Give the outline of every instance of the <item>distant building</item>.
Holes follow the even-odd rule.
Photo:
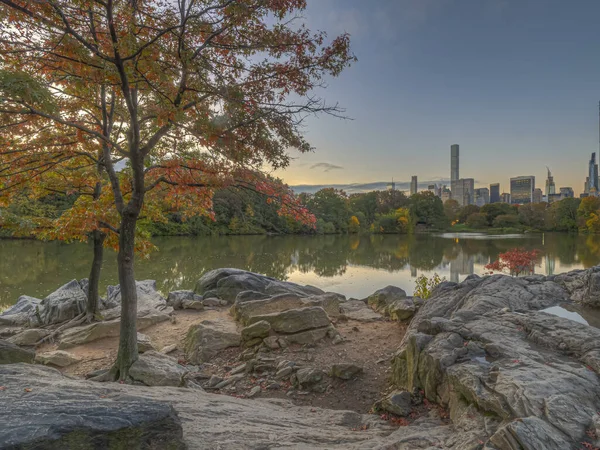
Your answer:
[[[560,193],[561,199],[568,198],[574,198],[574,190],[570,187],[561,187],[560,189]]]
[[[460,179],[455,183],[455,187],[452,192],[452,198],[458,202],[460,206],[464,206],[474,204],[474,179],[469,178],[467,179]]]
[[[417,193],[417,192],[418,187],[417,176],[412,176],[410,190],[410,194],[411,196]]]
[[[451,186],[450,186],[453,196],[455,193],[455,188],[460,178],[459,173],[459,144],[455,144],[451,146]]]
[[[444,203],[452,198],[451,195],[451,191],[446,188],[444,189],[442,189],[441,195],[441,199],[443,203]]]
[[[501,196],[501,201],[502,203],[506,203],[510,204],[511,202],[511,194],[509,193],[502,193]]]
[[[550,196],[556,194],[556,189],[552,174],[550,170],[547,166],[547,176],[545,188],[545,194],[548,199],[548,201]]]
[[[396,185],[395,187],[395,182],[392,180],[391,182],[387,184],[387,190],[395,191]]]
[[[596,161],[596,154],[595,152],[591,154],[591,158],[589,162],[588,167],[587,190],[584,192],[589,193],[595,189],[596,192],[600,191],[600,187],[598,183],[598,165]]]
[[[543,201],[543,193],[541,189],[539,188],[535,188],[533,192],[532,198],[532,202],[535,203],[542,203]]]
[[[515,177],[510,179],[510,184],[511,204],[527,204],[533,202],[533,193],[535,189],[535,176],[521,176],[519,177]]]
[[[563,196],[559,193],[554,193],[556,194],[551,194],[546,197],[546,201],[549,203],[553,203],[562,200]]]
[[[481,207],[485,205],[486,204],[490,203],[490,192],[488,188],[479,188],[474,190],[474,198],[473,203],[477,206]]]
[[[490,184],[490,203],[497,203],[501,201],[500,194],[500,186],[499,182],[494,184]]]

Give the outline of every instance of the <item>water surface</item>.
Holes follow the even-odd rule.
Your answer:
[[[496,259],[499,253],[515,247],[540,250],[541,256],[536,273],[547,274],[558,273],[577,268],[586,268],[600,263],[600,237],[563,234],[488,235],[471,233],[461,234],[446,233],[438,235],[425,234],[412,236],[403,235],[260,236],[204,237],[177,237],[159,238],[154,241],[159,249],[146,260],[136,260],[136,279],[157,279],[158,286],[164,293],[177,289],[192,289],[198,278],[207,270],[224,267],[236,267],[299,283],[315,285],[323,289],[339,292],[349,297],[364,298],[375,290],[390,284],[400,286],[409,293],[413,291],[415,278],[420,274],[430,275],[436,272],[450,281],[460,281],[470,274],[483,274],[485,265]],[[42,298],[72,278],[80,279],[88,276],[92,250],[89,245],[21,240],[0,240],[0,304],[13,304],[22,293]],[[116,260],[114,252],[107,250],[102,279],[101,293],[108,284],[117,284]]]

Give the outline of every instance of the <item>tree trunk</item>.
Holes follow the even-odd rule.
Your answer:
[[[122,216],[119,238],[118,270],[121,298],[121,314],[119,348],[114,370],[114,379],[125,381],[128,377],[128,373],[131,366],[138,358],[137,335],[137,295],[134,271],[134,245],[137,214],[126,210]]]
[[[106,234],[99,230],[92,231],[93,248],[94,254],[93,261],[89,277],[88,292],[88,301],[86,311],[87,320],[92,321],[96,315],[98,309],[99,299],[99,283],[103,260],[103,244],[106,237]]]

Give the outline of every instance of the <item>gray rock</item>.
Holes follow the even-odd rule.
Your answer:
[[[171,353],[176,350],[177,350],[177,344],[171,344],[164,347],[160,350],[160,353],[167,354]]]
[[[209,380],[207,384],[207,386],[213,388],[223,381],[223,378],[215,375],[212,375]]]
[[[216,298],[204,298],[202,302],[205,307],[216,307],[221,306],[220,304],[220,300]]]
[[[0,365],[4,364],[23,363],[33,363],[35,355],[33,351],[26,349],[20,347],[10,342],[4,340],[0,340]]]
[[[346,318],[362,322],[370,322],[379,321],[383,320],[383,316],[379,313],[369,308],[365,302],[361,300],[348,300],[348,301],[340,305],[340,311]]]
[[[253,339],[260,338],[264,338],[268,336],[271,330],[271,326],[269,322],[265,321],[258,321],[246,327],[241,330],[241,339],[245,342]]]
[[[136,282],[137,302],[138,316],[144,314],[151,312],[161,311],[165,313],[172,312],[172,308],[168,307],[166,300],[157,290],[155,280],[145,280]],[[120,309],[121,298],[120,286],[107,286],[107,303],[110,305],[114,305],[112,309]]]
[[[309,308],[293,309],[276,313],[253,316],[249,320],[249,325],[261,321],[266,321],[271,324],[272,329],[276,332],[289,334],[312,329],[329,326],[330,321],[324,309],[320,307],[307,307]]]
[[[254,386],[246,395],[247,398],[252,398],[259,394],[261,391],[261,387],[259,386]]]
[[[157,350],[152,343],[151,339],[146,335],[138,332],[137,334],[137,338],[138,352],[140,353],[144,353],[148,351],[155,351]]]
[[[276,336],[272,336],[265,338],[263,341],[266,347],[272,350],[275,350],[280,348],[279,343],[279,338]]]
[[[17,345],[26,346],[33,346],[37,344],[40,340],[51,334],[50,330],[42,329],[38,329],[34,328],[32,329],[27,329],[9,338],[8,337],[8,341],[13,343]]]
[[[182,308],[192,310],[201,311],[205,308],[204,307],[203,301],[199,300],[194,300],[192,301],[188,300],[184,300],[182,303]]]
[[[194,291],[188,290],[180,290],[178,291],[173,291],[169,293],[166,302],[166,304],[176,310],[181,309],[186,309],[183,302],[187,302],[187,304],[194,302],[202,302],[202,296],[195,294]]]
[[[36,313],[30,315],[30,323],[42,325],[49,325],[64,322],[74,318],[85,311],[87,302],[87,297],[77,280],[72,280],[55,291],[42,300],[39,304]]]
[[[390,286],[380,289],[376,291],[367,298],[367,302],[369,306],[375,310],[383,313],[390,304],[397,300],[400,300],[406,298],[406,292],[400,288],[395,286]]]
[[[339,378],[345,380],[349,380],[359,375],[363,372],[363,368],[357,365],[348,363],[338,363],[340,364],[335,364],[331,367],[330,374],[333,377]]]
[[[185,375],[189,372],[186,368],[178,364],[177,360],[164,354],[154,351],[148,351],[138,356],[138,360],[131,366],[129,374],[134,381],[140,382],[148,386],[185,386]]]
[[[302,388],[310,388],[320,383],[324,379],[325,375],[322,371],[317,369],[311,368],[303,368],[298,370],[295,374],[294,379],[294,384]]]
[[[316,343],[324,339],[329,333],[331,329],[330,327],[325,327],[321,328],[313,329],[292,334],[285,335],[284,337],[279,339],[280,346],[282,341],[288,344],[298,344],[303,345]]]
[[[235,374],[237,375],[233,375],[228,378],[223,380],[214,386],[214,390],[215,389],[219,390],[236,383],[244,378],[245,374]]]
[[[275,375],[275,379],[280,380],[286,379],[287,378],[291,376],[294,370],[292,366],[288,366],[282,368],[277,371]]]
[[[2,394],[0,405],[0,448],[11,449],[48,449],[111,448],[124,445],[128,448],[184,449],[182,426],[176,412],[168,402],[154,400],[141,395],[133,398],[122,389],[114,390],[108,397],[105,386],[96,383],[65,378],[56,369],[35,365],[5,365],[0,370],[0,378],[6,389]]]
[[[60,367],[66,367],[81,361],[81,358],[77,357],[74,355],[65,351],[60,350],[51,351],[35,355],[35,362],[46,365],[50,365]]]
[[[241,336],[237,331],[235,323],[222,319],[212,321],[206,320],[196,325],[192,325],[189,329],[185,341],[185,352],[187,360],[194,364],[206,362],[227,348],[240,346],[241,342]]]
[[[411,319],[423,303],[423,300],[417,297],[413,298],[407,298],[394,301],[388,305],[384,313],[389,316],[392,320],[399,321],[406,321]]]
[[[17,303],[0,314],[0,325],[28,325],[30,321],[30,318],[36,316],[36,311],[42,301],[43,300],[25,295],[18,297]],[[36,319],[36,323],[40,321]]]
[[[405,391],[395,391],[390,394],[384,398],[376,404],[377,409],[381,409],[388,412],[402,417],[407,416],[410,414],[412,406],[411,405],[411,396],[409,392]]]

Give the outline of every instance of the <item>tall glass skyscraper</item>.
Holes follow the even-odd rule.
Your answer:
[[[591,154],[591,158],[589,162],[588,182],[588,186],[587,192],[591,192],[593,187],[597,191],[599,191],[598,178],[598,165],[596,162],[596,154],[595,152]]]
[[[456,189],[456,184],[460,178],[459,173],[459,144],[455,144],[451,146],[451,190],[454,195],[455,187]]]
[[[490,203],[497,203],[501,201],[500,192],[500,186],[499,182],[494,184],[490,184]]]
[[[533,202],[533,193],[535,189],[535,176],[519,176],[521,177],[510,178],[510,184],[511,204],[527,204]]]

